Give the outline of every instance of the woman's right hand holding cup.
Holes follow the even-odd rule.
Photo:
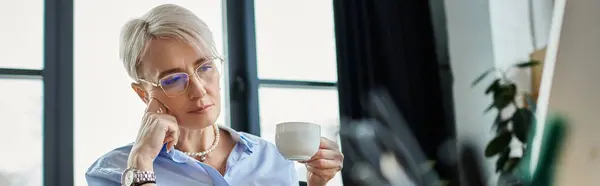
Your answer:
[[[174,116],[167,114],[167,109],[157,98],[151,98],[145,113],[142,119],[142,123],[135,142],[131,150],[128,160],[128,167],[133,167],[139,170],[149,171],[153,171],[153,162],[165,143],[167,144],[167,150],[171,150],[177,143],[179,134],[179,127]]]

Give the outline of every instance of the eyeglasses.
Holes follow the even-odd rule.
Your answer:
[[[156,87],[160,87],[165,93],[169,97],[176,97],[182,95],[188,89],[191,75],[186,72],[176,72],[168,75],[160,79],[157,84],[148,81],[143,79],[139,79],[139,80],[150,84]],[[207,84],[211,84],[216,82],[219,72],[217,68],[216,60],[220,60],[220,58],[211,58],[200,65],[196,68],[194,72],[197,77],[203,82]]]

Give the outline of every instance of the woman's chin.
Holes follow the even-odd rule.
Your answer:
[[[181,121],[179,123],[181,127],[192,130],[202,129],[207,127],[210,126],[216,122],[216,118],[209,117],[206,115],[189,115]]]

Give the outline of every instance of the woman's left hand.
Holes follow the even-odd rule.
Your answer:
[[[325,186],[329,180],[330,180],[342,169],[344,156],[340,151],[340,149],[337,143],[333,141],[326,138],[322,137],[320,143],[319,149],[315,155],[309,160],[305,162],[306,164],[308,177],[307,178],[309,186]]]

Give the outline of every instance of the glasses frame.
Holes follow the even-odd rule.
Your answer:
[[[147,83],[155,87],[160,87],[160,89],[164,92],[167,97],[171,98],[180,96],[187,92],[191,80],[189,80],[191,76],[192,77],[197,77],[201,79],[198,73],[198,69],[202,67],[204,65],[208,63],[215,63],[215,68],[217,68],[217,74],[220,74],[220,68],[216,66],[221,65],[214,62],[217,61],[223,62],[223,59],[219,57],[212,57],[203,62],[195,68],[193,72],[193,76],[190,73],[186,72],[178,72],[169,74],[159,79],[157,83],[142,79],[138,79],[138,83],[143,82]],[[166,92],[160,81],[172,75],[175,74],[185,74],[189,77],[186,83],[185,88],[180,94],[172,96],[166,93]]]

